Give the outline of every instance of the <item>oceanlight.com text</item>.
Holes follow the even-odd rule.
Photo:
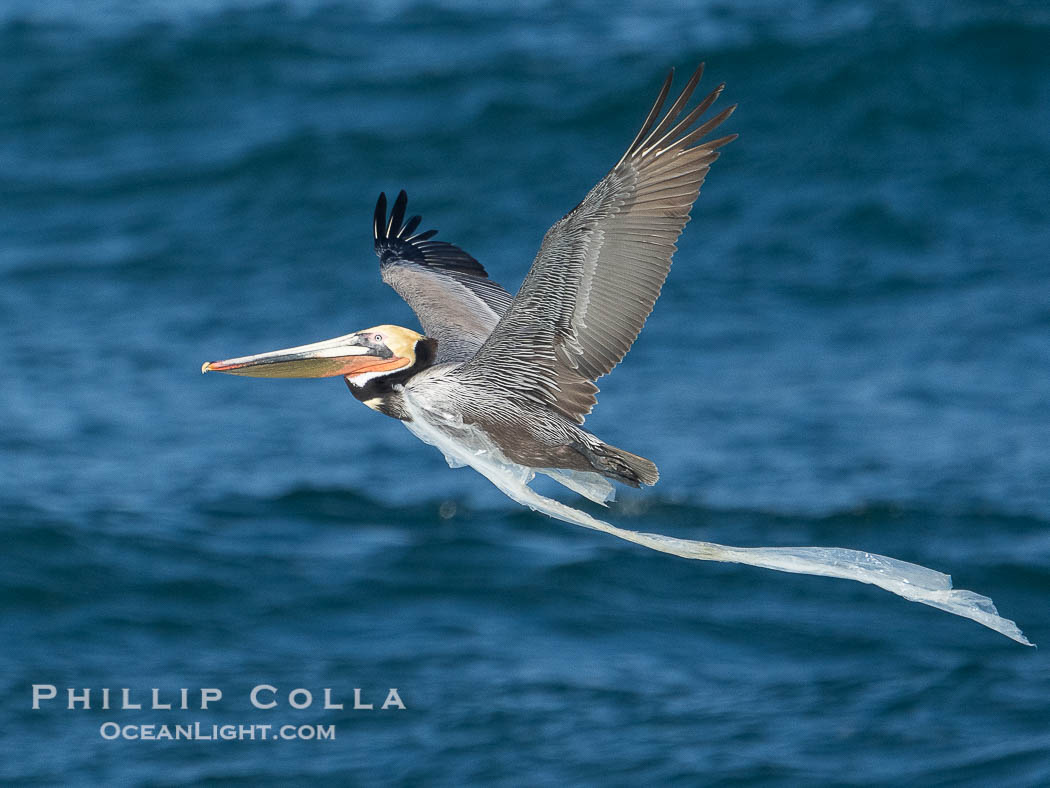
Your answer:
[[[283,725],[265,724],[209,724],[197,722],[185,724],[121,724],[110,720],[101,724],[99,731],[101,738],[108,740],[147,741],[209,741],[284,740],[335,740],[336,730],[335,725],[307,724],[287,724]]]

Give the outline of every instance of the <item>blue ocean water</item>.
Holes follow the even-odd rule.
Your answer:
[[[177,4],[11,0],[0,9],[0,413],[0,732],[0,780],[10,784],[797,784],[1033,785],[1050,783],[1050,623],[1050,264],[1050,14],[1043,3],[707,2],[676,4],[393,2],[386,4],[196,0]],[[199,375],[201,361],[310,342],[380,323],[417,325],[408,307],[380,282],[369,238],[376,194],[407,189],[411,208],[516,290],[546,229],[602,176],[631,139],[670,65],[688,73],[699,60],[739,109],[725,128],[740,135],[710,173],[657,308],[625,363],[606,379],[588,427],[611,443],[654,459],[663,473],[657,488],[623,494],[607,518],[626,527],[736,545],[835,545],[883,553],[952,573],[957,586],[988,594],[1043,650],[1026,649],[972,623],[858,584],[674,559],[524,511],[389,420],[359,406],[337,381],[263,381]],[[327,724],[338,731],[334,741],[107,741],[99,732],[106,721],[128,724]],[[222,688],[224,699],[207,710],[99,710],[100,687],[174,697],[180,688]],[[278,687],[278,709],[255,710],[248,693],[260,683]],[[65,688],[93,688],[96,709],[65,709]],[[55,684],[59,699],[32,710],[32,684]],[[288,706],[288,691],[302,687],[317,697],[308,710]],[[408,708],[378,709],[392,686]],[[352,710],[354,687],[377,709]],[[345,709],[320,708],[325,687]]]

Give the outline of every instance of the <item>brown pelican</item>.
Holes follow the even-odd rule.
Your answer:
[[[661,118],[674,73],[669,73],[652,108],[622,157],[574,209],[550,227],[516,297],[490,279],[480,262],[453,244],[432,240],[436,230],[417,232],[421,217],[406,219],[407,197],[401,190],[388,216],[386,195],[379,195],[372,229],[382,277],[413,308],[424,333],[393,325],[382,325],[313,344],[203,364],[202,370],[258,377],[343,377],[355,397],[373,409],[400,420],[422,440],[440,448],[451,466],[471,465],[514,500],[559,519],[603,531],[657,550],[690,558],[744,563],[784,571],[833,576],[871,583],[901,595],[973,619],[1020,642],[1028,643],[1014,623],[998,616],[989,598],[952,589],[948,576],[920,566],[854,550],[815,547],[737,548],[621,529],[533,491],[528,485],[537,471],[602,504],[612,497],[611,479],[634,487],[655,484],[660,474],[652,461],[607,444],[580,426],[595,404],[596,380],[618,365],[640,332],[668,275],[676,244],[711,165],[736,134],[702,141],[732,114],[735,104],[699,123],[725,87],[720,84],[692,109],[685,110],[703,72],[702,63]]]
[[[700,142],[734,111],[732,105],[702,124],[696,123],[724,89],[721,84],[693,109],[684,112],[704,69],[699,67],[661,120],[660,113],[673,81],[670,73],[642,127],[619,161],[580,204],[550,228],[516,298],[490,279],[481,264],[455,245],[432,240],[437,231],[417,232],[420,216],[405,221],[407,197],[401,190],[388,217],[385,194],[379,196],[374,219],[374,240],[383,278],[411,305],[423,328],[423,334],[397,326],[383,325],[311,345],[205,364],[203,369],[259,377],[344,377],[353,395],[373,409],[403,421],[413,420],[405,403],[406,395],[487,434],[507,459],[526,467],[595,474],[633,486],[656,484],[659,474],[653,462],[609,445],[579,426],[595,404],[596,380],[618,364],[637,337],[667,277],[675,247],[708,170],[732,135]]]

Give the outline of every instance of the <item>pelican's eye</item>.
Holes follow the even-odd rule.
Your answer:
[[[380,334],[375,334],[373,338],[377,342],[382,342],[384,337]]]

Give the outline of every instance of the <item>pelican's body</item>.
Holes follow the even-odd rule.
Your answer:
[[[430,368],[413,377],[396,396],[400,397],[401,419],[412,421],[405,399],[439,416],[442,426],[451,421],[482,431],[505,457],[514,463],[536,469],[559,469],[597,473],[605,477],[636,487],[640,484],[654,484],[658,478],[658,471],[652,462],[611,446],[561,415],[539,404],[526,402],[507,407],[507,400],[497,392],[464,379],[462,364],[448,364]]]
[[[377,202],[373,233],[383,279],[402,295],[419,317],[424,333],[387,324],[309,346],[204,364],[204,369],[262,377],[314,377],[342,375],[356,398],[374,410],[408,423],[422,417],[454,439],[465,429],[513,463],[604,490],[594,474],[635,487],[654,484],[660,478],[655,463],[605,443],[580,426],[595,403],[595,380],[618,364],[641,330],[668,272],[676,243],[718,148],[735,138],[731,136],[695,145],[732,113],[732,106],[700,126],[695,125],[723,89],[720,85],[691,111],[682,113],[704,69],[700,66],[662,120],[658,118],[672,81],[669,74],[642,128],[620,161],[580,204],[550,229],[516,298],[489,278],[475,258],[451,244],[431,240],[436,231],[416,233],[420,216],[405,222],[407,198],[402,190],[388,215],[385,194]]]

